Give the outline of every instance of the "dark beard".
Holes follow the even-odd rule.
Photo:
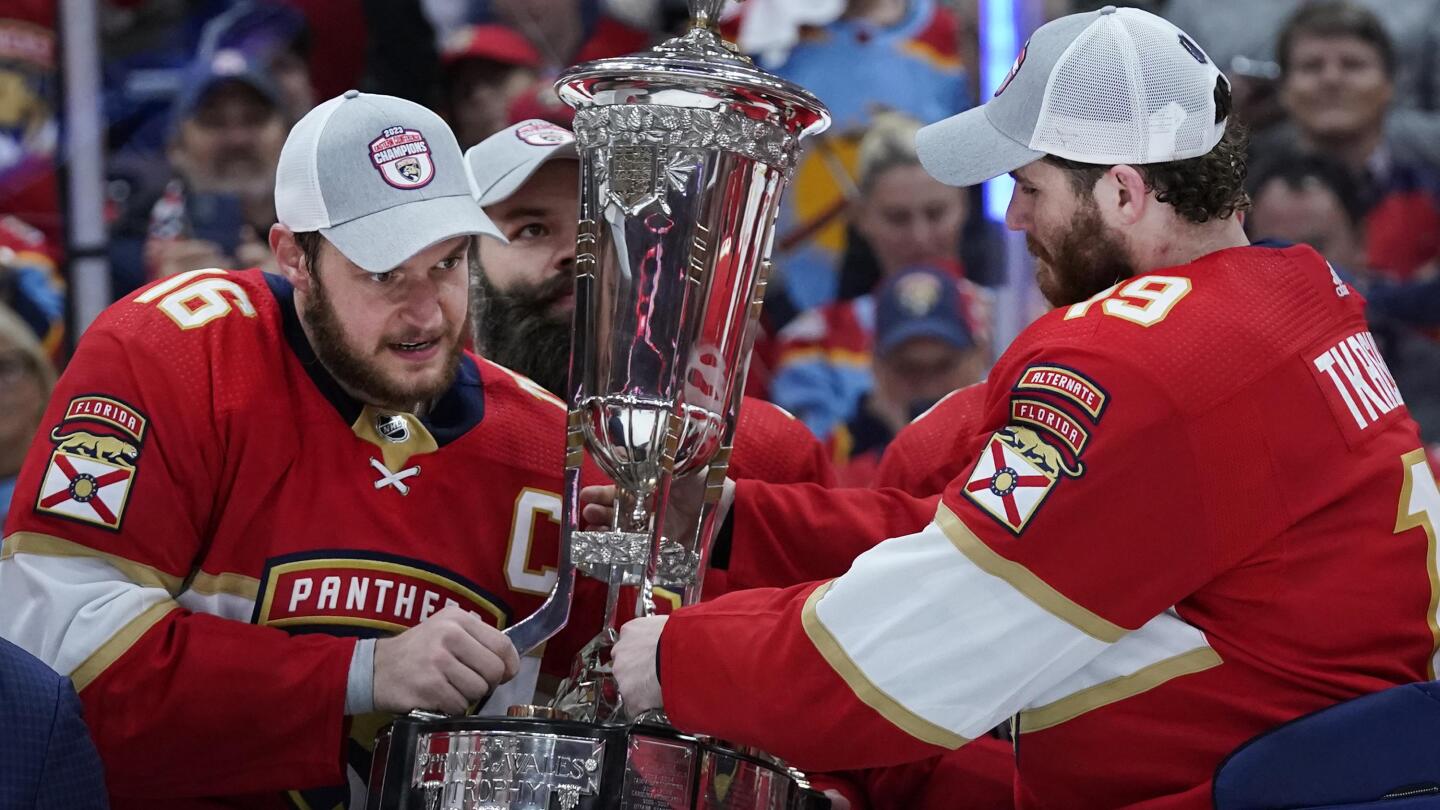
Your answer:
[[[408,411],[419,405],[431,403],[451,387],[457,373],[463,348],[462,340],[454,340],[444,364],[445,374],[436,384],[425,386],[400,386],[390,381],[378,367],[350,349],[338,317],[318,276],[312,273],[312,291],[300,314],[309,331],[313,350],[323,366],[344,390],[368,404],[393,410]]]
[[[1028,234],[1025,242],[1031,254],[1044,261],[1050,272],[1038,274],[1037,283],[1041,292],[1053,307],[1062,307],[1082,302],[1118,283],[1135,275],[1135,271],[1118,236],[1105,227],[1094,200],[1086,199],[1081,205],[1068,230],[1060,239],[1053,255]]]
[[[557,317],[552,310],[554,303],[573,291],[573,278],[558,276],[540,284],[518,284],[507,290],[497,289],[482,270],[472,276],[472,283],[477,284],[479,294],[476,300],[475,334],[477,349],[485,358],[528,377],[558,397],[566,400],[572,325],[570,317]]]

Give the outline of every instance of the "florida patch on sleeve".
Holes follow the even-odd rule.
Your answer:
[[[963,495],[1013,533],[1020,535],[1062,477],[1079,477],[1084,471],[1083,464],[1067,462],[1059,449],[1042,439],[1036,431],[1026,427],[1010,425],[992,435],[984,447],[962,490]]]
[[[115,399],[83,395],[73,399],[60,423],[48,435],[55,446],[43,477],[35,507],[37,512],[50,514],[113,530],[120,528],[136,473],[146,421],[136,410]]]

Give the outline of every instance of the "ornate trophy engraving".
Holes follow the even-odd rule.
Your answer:
[[[656,587],[680,594],[685,605],[699,600],[766,278],[778,200],[796,161],[801,138],[828,127],[828,112],[810,93],[754,67],[719,38],[713,25],[723,0],[691,0],[692,26],[688,33],[644,53],[579,65],[556,83],[560,97],[574,108],[581,181],[562,536],[557,582],[542,609],[506,630],[523,656],[559,631],[568,620],[576,571],[608,583],[608,600],[598,635],[583,649],[551,707],[516,706],[506,718],[446,718],[418,713],[400,719],[377,740],[369,808],[741,808],[753,810],[828,806],[797,773],[771,757],[675,731],[658,712],[627,719],[609,665],[622,595],[634,594],[636,615],[651,615]],[[587,449],[594,463],[618,485],[614,523],[600,531],[581,528],[579,509],[581,470]]]

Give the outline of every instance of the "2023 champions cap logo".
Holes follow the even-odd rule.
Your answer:
[[[434,178],[435,170],[431,159],[429,143],[419,131],[396,126],[388,128],[369,145],[372,163],[387,183],[393,187],[408,190],[424,187]]]
[[[515,131],[516,137],[527,144],[534,146],[557,146],[572,142],[576,139],[570,131],[559,126],[548,122],[535,122],[520,126]]]

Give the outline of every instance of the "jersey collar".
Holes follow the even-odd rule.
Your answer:
[[[335,380],[317,357],[300,322],[294,299],[293,286],[281,276],[265,272],[264,277],[280,311],[286,342],[304,370],[320,392],[335,408],[346,424],[354,424],[365,405],[345,391]],[[421,420],[441,448],[478,425],[484,417],[484,391],[479,368],[473,356],[462,352],[458,371],[454,381]]]

